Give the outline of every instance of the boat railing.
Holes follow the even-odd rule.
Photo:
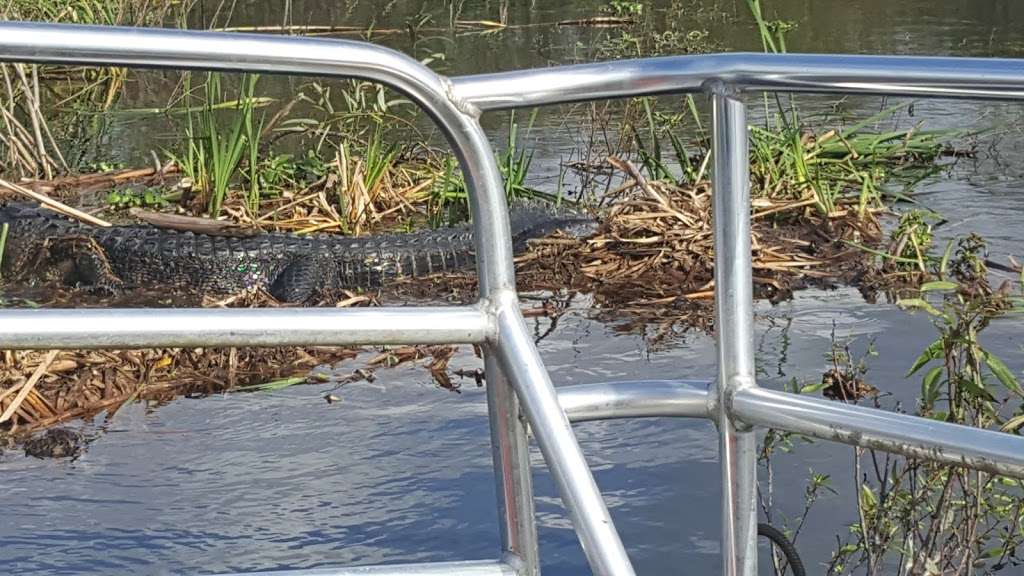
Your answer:
[[[0,349],[107,348],[468,343],[480,345],[484,352],[489,420],[498,499],[498,552],[493,560],[288,571],[272,574],[535,575],[540,571],[527,431],[532,430],[594,574],[625,576],[635,572],[573,431],[570,421],[657,416],[707,418],[718,426],[722,480],[722,572],[728,576],[757,574],[755,432],[766,427],[1024,479],[1024,439],[1015,436],[761,388],[755,382],[748,142],[744,94],[755,90],[955,98],[1024,100],[1024,61],[1000,59],[814,55],[716,54],[605,62],[446,79],[401,53],[365,42],[159,29],[145,29],[0,22],[0,61],[268,73],[366,79],[396,89],[421,107],[437,124],[456,153],[468,187],[475,235],[479,297],[473,305],[444,307],[392,307],[353,309],[154,309],[0,310]],[[601,99],[697,92],[710,98],[712,121],[717,372],[709,382],[674,380],[579,385],[555,389],[522,316],[516,291],[506,202],[500,171],[479,119],[487,111]]]

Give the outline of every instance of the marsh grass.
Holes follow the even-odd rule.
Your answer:
[[[254,96],[259,76],[247,74],[242,77],[237,97],[230,100],[230,105],[226,107],[221,73],[209,72],[202,87],[206,102],[200,107],[192,106],[191,74],[186,74],[184,86],[186,104],[185,153],[172,157],[197,188],[207,194],[207,210],[211,217],[219,216],[231,185],[239,179],[243,158],[248,160],[249,189],[245,197],[245,206],[254,214],[258,211],[260,198],[259,180],[258,176],[260,136],[264,119],[256,119],[256,107],[266,100]]]
[[[49,179],[71,170],[53,126],[81,122],[80,115],[110,110],[119,98],[128,77],[124,68],[59,67],[0,63],[0,145],[7,168],[23,176]],[[192,1],[150,0],[139,2],[127,0],[13,0],[0,8],[0,17],[6,20],[24,20],[82,24],[160,26],[190,8]],[[51,102],[40,88],[41,81],[51,74],[67,83],[59,102]]]
[[[889,182],[902,183],[905,189],[939,170],[936,162],[948,149],[945,143],[969,135],[964,130],[922,130],[915,127],[878,133],[866,131],[866,126],[892,116],[900,110],[903,106],[890,108],[867,120],[845,129],[815,133],[802,127],[795,115],[789,124],[773,130],[754,126],[750,127],[751,174],[755,195],[776,199],[809,200],[823,215],[837,211],[840,202],[853,200],[861,216],[871,209],[886,208],[883,185]]]

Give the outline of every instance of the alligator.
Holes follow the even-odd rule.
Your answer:
[[[289,233],[265,233],[248,237],[217,236],[158,228],[147,225],[90,226],[38,207],[13,202],[0,206],[0,226],[7,225],[8,233],[0,271],[4,279],[29,276],[57,277],[66,284],[113,294],[129,288],[185,289],[207,294],[232,294],[260,288],[281,302],[306,303],[323,294],[344,290],[376,288],[397,277],[421,277],[437,273],[466,270],[476,264],[472,228],[466,224],[449,228],[360,237],[323,234],[301,236]],[[547,236],[559,229],[579,238],[594,231],[595,220],[579,212],[532,203],[513,205],[510,216],[514,252],[522,252],[530,239]]]

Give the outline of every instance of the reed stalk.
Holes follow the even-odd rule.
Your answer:
[[[3,223],[0,227],[0,279],[2,279],[3,262],[6,249],[6,244],[9,228],[9,223]]]

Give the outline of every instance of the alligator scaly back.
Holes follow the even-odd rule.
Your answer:
[[[0,223],[10,226],[2,270],[4,278],[17,277],[44,264],[44,268],[57,269],[57,262],[65,264],[60,275],[64,282],[109,290],[140,287],[228,294],[259,287],[284,302],[306,302],[321,292],[344,289],[375,288],[396,277],[416,277],[471,268],[476,260],[471,226],[466,225],[443,229],[359,237],[346,237],[326,234],[306,236],[282,233],[268,233],[251,237],[216,236],[156,228],[142,224],[101,228],[85,225],[42,209],[15,203],[0,206]],[[510,218],[515,251],[522,251],[529,239],[542,237],[562,228],[578,236],[593,231],[594,221],[579,213],[531,204],[513,207]]]

